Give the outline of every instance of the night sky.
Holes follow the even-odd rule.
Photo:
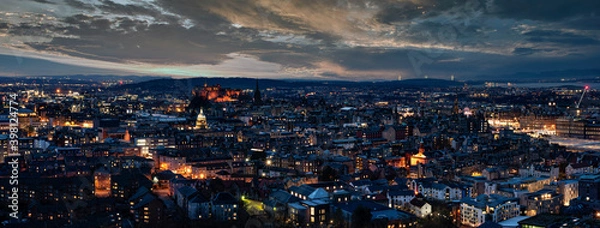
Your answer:
[[[57,75],[86,74],[192,76],[346,80],[389,80],[427,77],[449,79],[453,74],[457,80],[489,78],[520,72],[535,72],[590,69],[600,68],[600,0],[567,1],[563,0],[457,0],[453,1],[381,0],[374,1],[352,0],[67,0],[3,0],[0,6],[0,75]]]

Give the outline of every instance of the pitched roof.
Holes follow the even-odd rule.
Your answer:
[[[329,193],[325,191],[325,190],[321,188],[317,188],[316,190],[311,193],[308,197],[310,199],[318,199],[327,198],[329,197]]]
[[[197,194],[188,202],[193,203],[203,203],[208,202],[208,199],[203,196],[201,195],[203,194]]]
[[[154,195],[150,194],[145,194],[147,195],[144,195],[141,201],[133,206],[133,209],[138,209],[144,206],[157,199]]]
[[[417,198],[413,198],[410,202],[410,204],[411,204],[419,208],[421,208],[426,204],[428,203],[424,201]]]
[[[408,190],[399,190],[395,191],[390,191],[387,193],[391,196],[415,196],[415,195],[414,191]]]
[[[194,188],[190,186],[185,186],[178,188],[177,191],[178,192],[183,196],[188,199],[193,198],[195,194],[197,194],[198,191]]]
[[[295,192],[301,195],[309,196],[307,195],[309,195],[316,190],[316,189],[310,186],[306,185],[303,185],[299,186],[293,186],[289,188],[290,193],[291,192]]]
[[[592,166],[592,164],[582,163],[576,163],[574,164],[570,164],[570,166],[574,169],[584,168],[587,167]]]
[[[129,198],[129,201],[133,201],[145,195],[150,192],[149,189],[144,186],[141,186],[136,192],[134,195]]]
[[[237,200],[234,196],[227,192],[221,192],[217,194],[212,201],[212,203],[216,205],[229,204],[237,204]]]
[[[478,227],[479,228],[501,228],[504,226],[502,226],[497,223],[491,222],[492,221],[487,221],[485,222]]]

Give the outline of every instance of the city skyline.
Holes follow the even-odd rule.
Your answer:
[[[600,58],[599,46],[600,36],[597,12],[600,6],[598,1],[582,1],[577,4],[559,1],[479,1],[475,0],[450,2],[430,1],[269,1],[164,1],[158,0],[136,1],[123,0],[103,1],[56,0],[16,1],[10,0],[0,10],[0,75],[8,76],[94,74],[117,75],[147,75],[181,77],[240,77],[286,79],[348,80],[354,81],[434,78],[466,80],[500,79],[504,76],[526,71],[532,73],[564,71],[567,78],[570,72],[593,69]],[[598,77],[593,74],[577,75],[577,79]]]

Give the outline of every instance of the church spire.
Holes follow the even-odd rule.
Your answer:
[[[458,96],[456,96],[455,99],[453,109],[453,115],[458,115],[459,113],[458,100]]]
[[[260,92],[258,83],[258,79],[256,79],[256,86],[255,88],[253,100],[255,104],[261,104],[262,102],[262,100]]]

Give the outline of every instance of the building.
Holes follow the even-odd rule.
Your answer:
[[[299,203],[306,208],[306,213],[305,217],[307,222],[314,225],[319,225],[321,226],[329,223],[330,219],[330,203],[324,200],[304,200]]]
[[[307,220],[306,221],[307,212],[307,208],[299,202],[295,202],[293,203],[289,203],[287,208],[288,214],[289,219],[293,222],[295,226],[299,226],[304,225],[304,224]]]
[[[418,193],[421,193],[425,197],[429,199],[433,199],[443,201],[460,200],[463,195],[463,191],[458,185],[451,183],[446,184],[427,181],[419,182],[417,187]]]
[[[411,210],[417,217],[422,218],[426,217],[432,213],[432,208],[430,204],[425,201],[421,199],[415,198],[414,198],[409,202],[409,206]]]
[[[160,227],[160,223],[166,220],[167,216],[166,211],[167,211],[167,207],[163,200],[148,191],[133,201],[131,201],[135,204],[131,207],[131,210],[134,215],[135,221],[139,226],[144,227]]]
[[[102,198],[103,197],[109,197],[111,193],[111,176],[109,172],[104,168],[100,168],[94,171],[94,184],[95,190],[94,192],[96,197]]]
[[[558,182],[559,189],[559,193],[563,195],[563,204],[564,206],[568,206],[570,205],[570,201],[579,197],[579,182],[576,180],[563,180]]]
[[[372,216],[371,221],[374,222],[378,220],[386,221],[385,227],[394,228],[408,228],[416,226],[416,221],[417,217],[413,214],[403,211],[390,208],[374,202],[369,200],[360,200],[358,201],[353,201],[342,203],[332,204],[331,207],[332,211],[341,210],[342,214],[342,218],[344,219],[346,227],[352,227],[352,215],[355,210],[360,206],[364,207],[370,210]]]
[[[560,118],[556,120],[556,132],[557,136],[562,137],[566,137],[586,139],[600,140],[600,122],[593,120],[574,118]]]
[[[256,85],[253,96],[253,100],[254,104],[258,105],[262,104],[262,98],[261,93],[259,88],[258,79],[256,79]]]
[[[195,124],[194,129],[207,129],[208,127],[207,123],[207,119],[205,115],[204,114],[203,109],[200,109],[200,112],[197,117]]]
[[[300,199],[291,195],[292,194],[282,190],[278,190],[271,193],[268,198],[263,203],[265,211],[276,217],[281,217],[289,212],[287,210],[287,205],[290,203],[298,202]]]
[[[544,189],[533,193],[524,194],[521,198],[520,205],[525,206],[525,212],[527,216],[534,216],[538,214],[544,214],[548,213],[553,214],[558,214],[563,201],[563,195],[555,192],[556,191]]]
[[[238,219],[238,200],[234,196],[229,193],[225,192],[221,192],[214,196],[214,197],[211,201],[211,215],[215,220],[220,221],[230,221]]]
[[[385,127],[387,128],[382,132],[382,138],[384,138],[388,141],[391,142],[399,140],[402,140],[413,135],[413,126],[404,124],[401,125],[389,126]]]
[[[520,228],[542,228],[563,227],[576,227],[575,223],[577,220],[574,221],[573,217],[566,216],[546,214],[543,214],[531,217],[518,222]]]
[[[194,215],[192,216],[187,216],[191,218],[189,219],[193,219],[197,218],[196,212],[197,208],[192,208],[192,211],[188,211],[189,202],[198,195],[199,195],[198,191],[194,188],[190,186],[183,186],[175,191],[174,198],[177,205],[184,210],[185,213],[189,215]]]
[[[220,84],[209,86],[205,83],[203,89],[196,88],[192,91],[193,97],[192,101],[197,101],[199,102],[192,102],[191,106],[196,107],[194,106],[200,104],[204,104],[199,101],[210,101],[219,103],[224,102],[228,102],[237,101],[238,97],[241,95],[242,91],[238,89],[234,89],[222,88]]]
[[[410,159],[410,165],[412,166],[416,166],[419,164],[426,164],[427,162],[427,158],[424,154],[425,150],[423,142],[423,140],[421,140],[421,143],[418,152],[418,154],[412,155]]]
[[[579,197],[581,200],[588,201],[598,201],[600,198],[600,174],[596,174],[592,175],[584,175],[580,177],[579,182]]]
[[[597,168],[595,168],[593,164],[591,164],[582,162],[580,163],[569,164],[565,169],[565,172],[567,176],[572,176],[578,174],[590,174],[595,173],[597,172]]]
[[[209,218],[210,214],[210,201],[201,194],[198,194],[190,200],[188,201],[187,206],[187,214],[188,218],[192,220],[199,219],[204,219]]]
[[[388,206],[392,208],[399,209],[404,208],[415,196],[415,192],[410,190],[399,190],[397,191],[388,191],[387,194],[388,202]]]
[[[486,178],[488,181],[500,179],[504,179],[508,177],[509,175],[509,173],[507,169],[498,167],[493,167],[489,168],[486,168],[481,172],[482,176],[486,177]]]
[[[518,216],[520,212],[519,210],[518,199],[514,198],[509,198],[494,194],[489,195],[481,195],[475,198],[463,198],[461,201],[461,207],[460,211],[461,219],[461,224],[473,227],[477,227],[486,222],[486,221],[499,222]]]

